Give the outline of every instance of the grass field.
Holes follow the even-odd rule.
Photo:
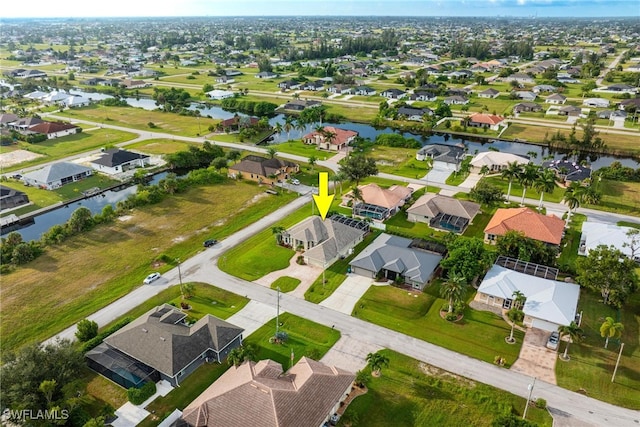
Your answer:
[[[168,139],[150,139],[138,142],[133,144],[127,145],[127,149],[131,149],[138,150],[151,155],[158,155],[171,154],[180,151],[186,151],[191,146],[200,146],[200,144],[183,141],[179,141]]]
[[[500,178],[500,175],[493,175],[482,178],[483,181],[501,189],[506,196],[509,184],[508,180]],[[563,199],[565,190],[566,189],[556,186],[553,192],[545,192],[543,196],[543,202],[554,202],[558,203]],[[514,180],[512,183],[510,196],[522,198],[523,188],[520,183]],[[525,198],[529,199],[540,200],[540,193],[534,188],[526,188]]]
[[[49,247],[41,257],[3,277],[0,284],[2,317],[0,322],[3,332],[3,349],[12,349],[31,341],[45,339],[126,294],[138,286],[146,275],[155,270],[164,272],[173,266],[153,264],[162,253],[170,258],[186,259],[202,249],[202,239],[213,237],[220,239],[244,227],[290,201],[293,195],[268,196],[256,185],[240,182],[230,182],[222,185],[195,188],[190,191],[167,199],[161,204],[133,210],[128,216],[70,239],[56,247]]]
[[[389,358],[389,367],[382,370],[382,376],[369,380],[367,393],[358,397],[350,404],[338,425],[345,426],[348,421],[354,427],[384,427],[388,426],[401,427],[426,426],[491,426],[494,418],[499,414],[514,412],[520,415],[524,411],[525,399],[484,384],[475,382],[439,369],[404,355],[385,349],[382,353]],[[552,418],[546,410],[531,407],[527,413],[527,420],[535,422],[540,426],[552,426]]]
[[[376,146],[368,153],[368,157],[374,158],[380,172],[387,173],[417,179],[424,177],[431,169],[427,162],[416,160],[415,155],[416,149],[411,149],[380,146]]]
[[[518,345],[508,345],[503,338],[509,336],[510,328],[501,318],[492,313],[465,308],[463,319],[457,322],[448,322],[440,317],[440,310],[447,302],[439,297],[438,284],[434,283],[425,288],[425,292],[418,294],[402,289],[390,286],[372,286],[356,304],[352,315],[359,318],[417,338],[468,356],[492,363],[495,356],[499,355],[505,358],[507,367],[513,363],[518,356],[522,342],[523,332],[515,331]]]
[[[571,344],[568,353],[571,359],[568,363],[560,360],[556,363],[557,382],[559,386],[575,391],[583,388],[588,396],[604,401],[636,410],[640,410],[640,373],[638,369],[640,365],[640,296],[636,293],[620,312],[602,304],[600,296],[582,289],[577,310],[583,313],[582,327],[585,337],[582,342]],[[604,339],[600,335],[599,328],[608,315],[623,324],[625,328],[620,341],[610,340],[608,348],[604,349]],[[610,382],[620,347],[620,342],[625,344],[614,384]],[[564,350],[564,342],[559,350]]]
[[[599,205],[586,205],[583,206],[600,210],[636,216],[640,216],[640,183],[606,180],[604,179],[596,184],[602,195]]]
[[[116,144],[130,140],[134,138],[136,134],[112,129],[94,129],[76,134],[48,140],[41,142],[32,144],[25,142],[20,142],[17,147],[43,156],[32,160],[3,168],[3,172],[8,172],[35,165],[67,157],[76,154]]]
[[[324,150],[320,150],[314,145],[303,144],[300,140],[289,140],[289,141],[277,143],[269,146],[280,152],[303,156],[308,158],[313,156],[320,160],[326,160],[336,155],[337,153]]]
[[[280,291],[286,293],[290,292],[296,289],[299,284],[301,283],[301,279],[294,278],[287,276],[282,276],[274,281],[271,285],[271,289],[275,289],[280,288]]]

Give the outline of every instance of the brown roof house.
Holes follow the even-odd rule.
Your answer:
[[[447,231],[462,233],[480,210],[480,205],[473,202],[455,199],[455,198],[432,193],[428,193],[420,197],[411,207],[407,209],[408,221],[428,223],[430,227]]]
[[[527,237],[552,245],[560,245],[564,232],[564,221],[553,214],[545,215],[536,212],[526,207],[520,208],[498,209],[484,230],[485,236],[485,243],[495,244],[497,236],[503,236],[509,231],[513,230],[521,232]]]
[[[479,113],[475,113],[470,115],[468,124],[470,127],[487,128],[494,130],[499,130],[502,123],[503,123],[504,119],[503,117],[492,114]]]
[[[393,185],[386,190],[374,183],[359,186],[362,197],[362,200],[354,201],[356,205],[353,210],[353,214],[362,217],[367,217],[381,221],[395,214],[409,199],[413,191],[411,188],[397,185]],[[346,197],[352,197],[350,192]]]
[[[312,216],[295,225],[281,235],[282,242],[294,248],[302,247],[305,251],[303,255],[307,263],[323,267],[330,265],[340,257],[348,256],[355,245],[362,241],[369,229],[368,222],[347,218],[339,215],[335,215],[323,221],[319,216]]]
[[[242,344],[242,334],[244,330],[214,316],[206,315],[192,325],[188,325],[185,320],[186,314],[171,305],[165,304],[154,308],[105,339],[103,343],[85,354],[88,366],[104,376],[125,387],[139,387],[146,382],[164,380],[175,386],[205,362],[222,362],[231,350]]]
[[[344,150],[349,144],[352,141],[358,136],[358,132],[338,128],[331,126],[326,126],[320,131],[316,130],[304,136],[302,140],[306,144],[315,144],[319,148],[334,151]],[[332,138],[328,136],[332,134]]]
[[[232,367],[183,410],[181,419],[176,422],[176,426],[203,427],[207,426],[242,427],[314,427],[321,426],[331,418],[350,391],[355,375],[346,371],[315,361],[303,356],[289,371],[284,372],[281,365],[271,360],[263,360],[258,362],[248,361],[238,367]]]
[[[248,179],[259,183],[270,184],[277,182],[283,182],[290,178],[291,174],[299,172],[299,166],[291,162],[274,158],[270,159],[254,155],[248,155],[239,162],[229,167],[229,177],[236,178],[241,175],[243,179]]]
[[[48,139],[52,139],[64,136],[76,134],[81,132],[81,127],[67,123],[57,122],[43,122],[32,126],[28,129],[29,133],[36,133],[45,134]]]

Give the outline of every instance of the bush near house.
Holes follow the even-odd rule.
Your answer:
[[[150,397],[154,395],[156,391],[156,384],[153,382],[146,382],[142,387],[138,388],[132,387],[127,390],[127,395],[130,402],[135,405],[139,405],[141,404]]]

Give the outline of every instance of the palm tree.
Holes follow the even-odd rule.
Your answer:
[[[540,172],[537,177],[534,183],[534,186],[537,191],[540,192],[540,197],[538,209],[542,209],[543,205],[543,198],[545,192],[551,192],[555,189],[556,185],[556,179],[554,171],[550,169],[545,169]]]
[[[314,167],[316,164],[318,160],[315,156],[310,156],[308,159],[308,161],[311,171],[312,174],[314,170]]]
[[[480,174],[484,177],[491,171],[487,165],[483,165],[481,169],[480,170]]]
[[[287,141],[291,140],[290,135],[290,131],[294,128],[293,119],[291,116],[286,116],[285,118],[285,122],[283,126],[283,129],[286,133],[287,131]]]
[[[508,190],[505,203],[508,203],[510,195],[513,180],[518,178],[522,168],[521,168],[520,164],[515,161],[507,164],[506,168],[501,171],[501,178],[508,179],[509,183],[508,186]]]
[[[333,182],[334,180],[334,191],[337,183],[338,184],[340,185],[340,194],[342,194],[342,183],[345,179],[345,177],[343,173],[337,172],[332,177]]]
[[[521,291],[517,290],[515,291],[514,291],[512,295],[514,303],[513,306],[516,309],[521,309],[526,301],[526,297]]]
[[[570,186],[566,188],[565,194],[563,199],[565,204],[569,207],[569,210],[566,221],[566,226],[568,226],[572,215],[577,209],[580,205],[581,201],[581,194],[580,183],[572,182]]]
[[[606,338],[604,347],[606,350],[610,338],[619,338],[624,330],[624,326],[621,322],[617,322],[611,317],[606,317],[605,322],[601,325],[600,330],[601,336]]]
[[[280,226],[275,226],[270,230],[272,230],[272,234],[276,235],[276,239],[278,244],[280,245],[282,242],[282,232],[283,234],[286,230],[284,227]]]
[[[302,139],[304,131],[306,130],[306,125],[305,121],[301,118],[298,118],[298,119],[295,125],[294,124],[295,129],[299,131],[300,133],[299,137]]]
[[[518,177],[518,179],[523,188],[522,198],[520,203],[523,207],[527,188],[532,186],[536,180],[539,173],[538,167],[532,163],[527,163],[529,164],[525,165]]]
[[[558,330],[561,339],[565,335],[569,337],[569,340],[566,345],[565,350],[561,358],[566,361],[569,360],[568,353],[569,344],[572,342],[577,342],[581,340],[583,331],[573,320],[568,326],[559,326]]]
[[[283,125],[279,122],[277,122],[273,128],[274,134],[275,132],[278,136],[278,141],[280,141],[280,135],[283,130]]]
[[[354,214],[355,208],[357,204],[357,201],[363,201],[362,196],[363,198],[362,193],[358,186],[354,186],[352,190],[352,217]]]
[[[227,356],[227,360],[230,365],[232,364],[236,367],[240,365],[244,362],[248,360],[255,361],[257,360],[257,351],[254,345],[250,344],[244,345],[244,344],[239,347],[232,349]]]
[[[466,279],[463,275],[459,275],[455,273],[451,273],[447,281],[442,284],[440,291],[442,297],[449,300],[448,314],[453,312],[454,304],[458,302],[463,298],[466,291],[466,285],[467,287]]]
[[[379,352],[374,353],[369,353],[366,358],[366,360],[370,367],[372,371],[372,375],[378,377],[381,375],[381,367],[389,367],[389,358]]]
[[[267,153],[270,159],[273,159],[276,155],[277,154],[277,150],[273,147],[269,147],[267,150]]]

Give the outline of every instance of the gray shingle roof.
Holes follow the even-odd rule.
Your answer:
[[[420,197],[406,212],[425,216],[434,217],[441,213],[447,214],[472,220],[480,209],[480,205],[474,202],[458,200],[454,198],[431,193],[427,193]]]
[[[93,171],[92,169],[72,162],[61,162],[48,165],[41,169],[24,174],[23,178],[32,180],[43,183],[55,182],[64,178]]]
[[[169,376],[174,376],[192,362],[203,354],[208,348],[218,352],[223,349],[243,332],[242,328],[237,327],[223,320],[210,315],[205,316],[191,326],[186,325],[181,321],[186,315],[176,308],[167,304],[152,309],[109,337],[104,341],[109,345],[159,371]]]

